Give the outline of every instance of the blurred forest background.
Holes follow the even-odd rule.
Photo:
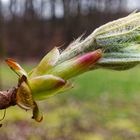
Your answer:
[[[0,130],[0,140],[82,140],[140,140],[140,79],[139,66],[131,70],[119,72],[115,71],[103,70],[93,71],[82,75],[72,80],[76,87],[66,94],[61,94],[40,103],[41,108],[44,115],[44,119],[43,122],[38,124],[31,119],[31,112],[29,113],[22,110],[17,107],[12,107],[7,110],[6,117],[3,122],[3,126]],[[94,29],[107,22],[127,15],[136,9],[140,10],[140,0],[0,0],[0,89],[7,89],[17,84],[17,77],[4,63],[4,58],[11,57],[17,60],[26,70],[30,71],[46,53],[55,46],[59,46],[63,49],[73,40],[85,32],[85,37],[91,33]],[[0,111],[0,116],[2,116],[4,112]]]

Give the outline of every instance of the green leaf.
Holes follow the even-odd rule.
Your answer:
[[[73,88],[73,86],[70,82],[66,82],[65,85],[57,87],[57,88],[44,91],[45,92],[39,92],[35,94],[33,92],[33,96],[35,100],[44,100],[48,98],[57,94],[59,94],[72,88]]]
[[[31,79],[29,79],[29,84],[32,91],[32,95],[35,100],[40,100],[45,99],[51,96],[68,89],[72,87],[72,85],[66,81],[59,77],[52,75],[44,75],[42,76],[38,76]]]
[[[59,52],[58,48],[55,47],[55,48],[48,53],[41,61],[35,69],[30,73],[30,77],[33,77],[42,75],[46,73],[47,73],[47,71],[53,67],[57,61],[59,56]]]

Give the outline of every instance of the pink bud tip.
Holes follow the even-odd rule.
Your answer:
[[[91,64],[95,64],[102,56],[102,51],[99,49],[93,52],[90,52],[80,57],[79,57],[78,61],[80,65],[80,67],[83,66],[85,67],[90,65]]]

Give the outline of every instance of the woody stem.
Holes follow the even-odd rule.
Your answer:
[[[0,110],[8,108],[8,107],[16,105],[16,96],[17,90],[15,87],[11,89],[6,91],[0,91]]]

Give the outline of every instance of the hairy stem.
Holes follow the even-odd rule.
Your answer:
[[[85,54],[85,53],[93,51],[97,49],[96,46],[96,42],[94,36],[94,32],[90,35],[84,40],[79,43],[78,43],[72,47],[67,50],[65,50],[61,53],[59,58],[57,62],[57,64],[59,64],[63,62],[79,55]]]

